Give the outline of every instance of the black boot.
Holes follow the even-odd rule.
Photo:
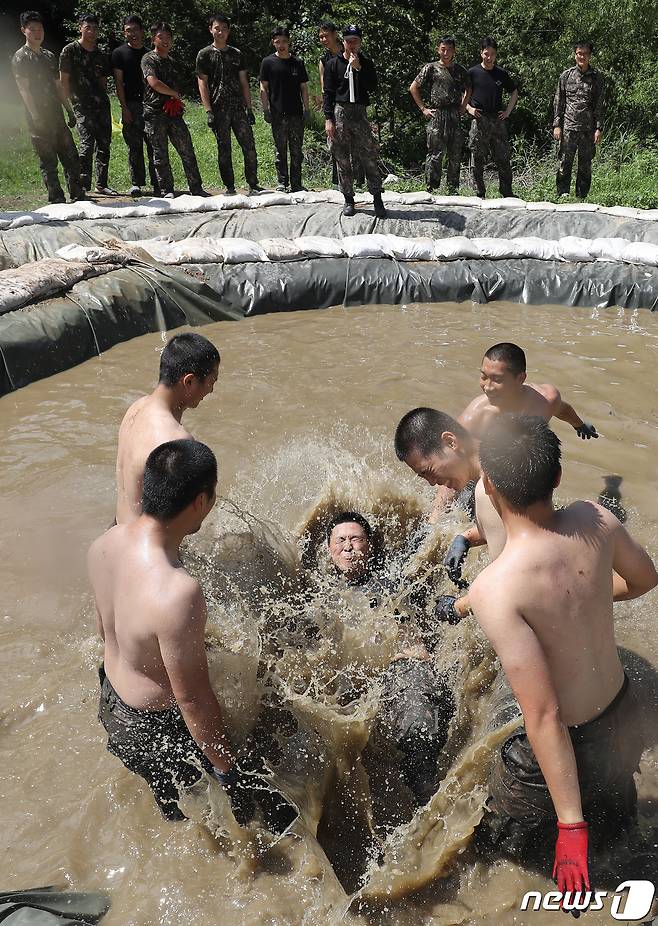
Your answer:
[[[343,216],[347,216],[350,217],[355,215],[356,211],[354,197],[350,197],[345,196],[345,204],[342,211]]]
[[[376,218],[386,218],[387,214],[386,209],[383,202],[381,192],[374,192],[373,197],[374,213]]]

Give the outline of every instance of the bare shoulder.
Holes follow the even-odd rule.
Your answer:
[[[557,387],[549,383],[543,384],[530,384],[533,389],[543,397],[552,409],[561,401],[561,396]]]
[[[482,422],[491,410],[491,406],[486,396],[482,394],[473,399],[466,407],[460,415],[458,419],[459,423],[469,430],[471,426],[474,426]]]
[[[164,625],[173,631],[184,627],[188,628],[199,623],[203,626],[206,618],[206,607],[202,591],[198,581],[191,576],[182,567],[173,568],[163,584],[159,598],[159,609],[162,616]]]

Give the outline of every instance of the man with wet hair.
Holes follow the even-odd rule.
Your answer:
[[[512,182],[511,153],[506,123],[518,100],[518,87],[507,71],[496,65],[498,43],[491,37],[485,37],[480,44],[481,64],[468,69],[473,92],[465,110],[473,117],[469,137],[469,146],[471,150],[473,176],[478,196],[485,198],[484,169],[489,155],[493,158],[499,177],[499,189],[502,197],[513,197]],[[503,91],[508,91],[509,97],[507,106],[503,108]]]
[[[271,126],[275,149],[275,165],[278,180],[277,191],[284,192],[290,187],[291,192],[302,192],[302,169],[304,128],[310,121],[308,86],[308,76],[304,63],[290,52],[290,36],[287,28],[278,25],[270,34],[275,51],[263,59],[259,74],[261,99],[264,118]],[[291,161],[288,165],[288,152]]]
[[[461,127],[461,117],[465,112],[471,93],[471,79],[466,68],[455,62],[456,46],[454,38],[446,36],[439,39],[437,48],[438,60],[425,65],[409,87],[410,94],[427,122],[426,187],[431,192],[439,189],[444,158],[447,165],[447,187],[449,195],[458,193],[459,187],[463,134]],[[424,103],[423,95],[429,100],[429,107]]]
[[[208,18],[208,27],[213,39],[212,44],[199,51],[196,61],[196,72],[201,101],[206,113],[208,126],[215,135],[218,149],[218,170],[228,196],[236,194],[231,148],[231,131],[235,136],[243,152],[245,178],[252,195],[264,192],[258,183],[256,150],[252,126],[255,122],[244,54],[237,48],[229,45],[230,23],[225,13],[215,12]]]
[[[323,109],[325,117],[325,128],[329,145],[338,165],[339,184],[345,200],[343,216],[355,216],[353,153],[357,152],[367,178],[368,188],[373,195],[374,213],[376,217],[383,218],[387,215],[382,198],[382,182],[378,164],[379,147],[367,117],[367,109],[371,96],[377,89],[377,75],[373,61],[362,52],[362,31],[358,25],[350,24],[343,29],[344,52],[325,63],[324,74]]]
[[[144,157],[144,145],[146,145],[150,176],[154,194],[160,196],[159,186],[153,162],[153,150],[150,141],[145,135],[145,128],[143,108],[144,82],[141,66],[142,57],[148,52],[144,42],[144,26],[139,16],[130,15],[123,19],[123,31],[126,42],[112,51],[111,60],[117,94],[121,107],[122,134],[128,149],[128,160],[131,179],[130,195],[136,197],[141,196],[146,180]]]
[[[574,157],[578,154],[578,164],[576,182],[576,196],[580,199],[586,199],[591,185],[591,167],[596,147],[601,139],[603,111],[603,79],[601,73],[590,67],[590,60],[595,48],[590,40],[575,42],[574,49],[575,66],[564,71],[560,76],[554,99],[553,137],[559,142],[559,165],[556,180],[558,196],[569,195]]]
[[[495,419],[501,414],[513,414],[539,416],[548,421],[554,416],[570,424],[581,439],[599,438],[595,426],[582,420],[571,405],[563,400],[557,388],[550,384],[538,385],[526,382],[526,359],[524,351],[514,343],[502,342],[489,348],[483,358],[480,370],[480,384],[483,394],[472,401],[460,415],[458,421],[475,437],[480,439]]]
[[[496,421],[483,437],[480,455],[485,490],[503,521],[507,540],[502,553],[473,582],[469,595],[475,617],[495,649],[524,717],[524,730],[511,736],[503,745],[490,781],[491,840],[498,848],[522,857],[546,850],[558,825],[553,872],[559,892],[588,889],[588,822],[596,844],[608,846],[617,833],[635,819],[637,794],[633,778],[643,750],[632,688],[620,662],[614,634],[613,601],[636,599],[656,586],[658,579],[652,560],[612,513],[590,501],[578,501],[555,511],[552,496],[561,479],[560,442],[542,417],[505,416]]]
[[[216,501],[217,463],[212,451],[204,444],[190,439],[167,441],[149,453],[144,469],[140,515],[128,523],[115,526],[93,542],[88,555],[88,569],[97,607],[98,630],[104,641],[104,661],[99,670],[101,685],[99,718],[108,734],[107,750],[147,782],[165,819],[173,821],[186,819],[178,804],[182,793],[202,778],[204,770],[226,789],[237,822],[244,825],[254,816],[256,803],[261,807],[267,826],[281,831],[296,818],[297,811],[261,777],[265,767],[251,760],[247,776],[242,761],[236,762],[226,734],[221,708],[210,682],[204,635],[208,612],[200,585],[185,570],[180,560],[180,544],[185,537],[197,532]]]
[[[393,744],[402,757],[400,768],[403,778],[419,807],[428,802],[438,787],[438,758],[447,739],[449,724],[455,709],[454,698],[449,688],[437,673],[424,646],[419,644],[400,652],[381,676],[382,690],[379,710],[371,732],[372,742]],[[335,515],[326,527],[328,551],[340,581],[369,595],[380,596],[387,584],[385,579],[379,579],[375,568],[377,559],[372,528],[366,518],[358,512],[344,511]],[[376,596],[370,603],[372,608],[379,603]]]
[[[116,470],[117,486],[116,522],[120,524],[136,519],[141,511],[142,484],[145,462],[152,450],[164,442],[179,439],[192,439],[191,435],[181,423],[182,416],[186,409],[196,408],[205,397],[212,392],[218,377],[220,356],[216,348],[208,339],[197,333],[190,332],[175,335],[167,344],[161,354],[159,382],[152,393],[135,401],[126,412],[119,430]]]
[[[180,77],[177,65],[170,55],[173,40],[171,26],[163,21],[151,27],[153,50],[142,57],[141,68],[145,82],[144,101],[145,135],[149,139],[153,152],[153,160],[160,193],[164,198],[171,199],[175,198],[174,183],[169,156],[169,143],[170,139],[180,157],[191,195],[206,197],[210,195],[202,188],[202,181],[189,129],[183,118],[184,106],[180,90]]]
[[[61,52],[59,64],[60,76],[65,97],[72,100],[80,142],[81,183],[88,191],[91,187],[92,165],[95,154],[96,180],[95,192],[103,195],[116,196],[118,192],[110,187],[108,181],[112,127],[109,97],[107,93],[107,78],[111,75],[110,62],[106,53],[101,51],[97,44],[99,21],[97,14],[83,13],[78,18],[80,33],[79,39],[66,45]]]
[[[20,16],[20,26],[26,42],[12,57],[12,69],[26,112],[30,140],[39,160],[40,170],[47,190],[49,203],[64,203],[65,198],[58,174],[58,158],[61,162],[72,202],[84,199],[84,191],[81,184],[79,158],[72,135],[64,120],[62,106],[67,109],[69,127],[75,127],[75,114],[65,95],[59,76],[56,55],[42,47],[44,39],[44,27],[42,15],[36,11],[25,11]]]

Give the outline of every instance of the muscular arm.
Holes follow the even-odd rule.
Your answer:
[[[164,619],[164,630],[158,634],[161,655],[175,697],[184,720],[193,738],[213,766],[223,772],[228,770],[233,761],[225,730],[221,709],[210,683],[204,643],[204,632],[207,616],[206,607],[201,590],[195,581],[186,576],[184,589],[167,602],[167,613]]]
[[[239,78],[245,106],[248,110],[252,110],[252,103],[248,79],[247,71],[242,69],[239,73]]]
[[[474,614],[497,654],[523,714],[527,735],[548,787],[560,823],[577,823],[583,820],[581,798],[575,756],[567,727],[561,719],[558,699],[543,649],[534,631],[513,604],[513,594],[507,582],[485,578],[490,566],[476,581],[471,588],[469,598]]]
[[[481,395],[473,399],[457,418],[458,423],[462,425],[473,436],[479,440],[482,435],[483,425],[486,418],[482,411],[484,403]]]
[[[633,539],[623,525],[619,523],[615,517],[606,511],[605,516],[611,525],[614,546],[613,559],[613,600],[618,601],[635,599],[645,594],[658,584],[658,576],[653,562],[644,548]]]
[[[422,99],[420,86],[416,80],[414,80],[409,87],[409,91],[415,103],[424,116],[426,112],[426,108],[424,103]]]
[[[551,415],[569,424],[575,429],[579,428],[583,425],[583,421],[572,406],[563,400],[559,391],[553,386],[547,385],[541,387],[541,391],[549,404]]]

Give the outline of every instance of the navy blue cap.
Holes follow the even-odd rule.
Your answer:
[[[358,26],[354,24],[350,24],[343,28],[342,33],[343,37],[362,37],[362,30]]]

